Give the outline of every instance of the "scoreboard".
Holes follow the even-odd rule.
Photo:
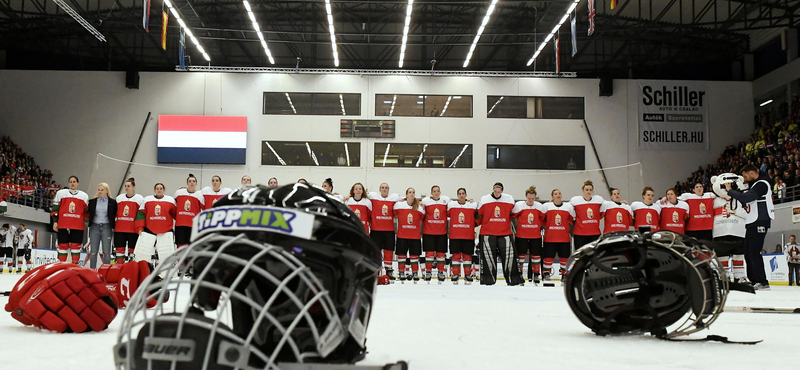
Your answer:
[[[350,120],[342,119],[340,122],[340,138],[395,138],[395,120]]]

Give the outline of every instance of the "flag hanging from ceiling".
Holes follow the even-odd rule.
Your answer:
[[[185,58],[185,33],[183,28],[182,27],[180,31],[179,46],[179,64],[181,69],[186,69]]]
[[[560,73],[560,43],[560,39],[557,32],[555,35],[554,41],[555,55],[555,69],[556,73]]]
[[[595,30],[595,17],[596,13],[595,8],[595,1],[593,0],[588,0],[588,15],[589,23],[588,34],[589,36],[593,35],[593,34]]]
[[[571,57],[574,57],[577,53],[577,29],[576,14],[572,15],[570,20],[571,38]]]
[[[162,4],[162,26],[161,41],[161,45],[163,50],[166,50],[167,40],[167,29],[169,16],[164,6]]]
[[[615,9],[617,6],[617,0],[611,0],[611,3],[610,7],[611,9]]]
[[[150,9],[150,5],[151,1],[149,0],[144,0],[143,5],[143,27],[145,31],[149,33],[149,25]]]

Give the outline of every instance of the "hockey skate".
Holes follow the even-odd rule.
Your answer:
[[[432,279],[432,272],[430,271],[426,271],[424,277],[424,279],[429,285]]]
[[[544,273],[543,276],[543,286],[548,287],[555,287],[555,285],[551,280],[550,274],[548,273]]]
[[[398,273],[398,280],[402,283],[400,284],[404,284],[404,283],[407,279],[405,272],[406,271],[400,270]]]
[[[460,277],[460,275],[452,274],[451,274],[450,278],[451,282],[455,285],[458,285]]]
[[[444,282],[446,278],[444,272],[438,272],[437,277],[437,283],[440,285]]]
[[[539,274],[534,274],[532,280],[531,280],[534,286],[538,286],[540,283],[540,279]]]
[[[416,284],[419,282],[420,278],[417,272],[414,272],[411,276],[415,285]]]
[[[473,276],[471,275],[465,275],[464,280],[465,278],[465,285],[471,285],[473,281]]]

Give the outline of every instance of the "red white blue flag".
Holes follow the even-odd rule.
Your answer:
[[[143,3],[143,27],[145,31],[149,33],[149,27],[150,9],[151,1],[149,0],[144,0]]]
[[[158,163],[231,164],[245,164],[245,159],[247,140],[247,117],[225,116],[184,116],[160,115],[158,127]]]
[[[588,21],[589,19],[588,36],[594,35],[593,34],[595,30],[595,17],[596,13],[595,6],[595,0],[588,0]]]

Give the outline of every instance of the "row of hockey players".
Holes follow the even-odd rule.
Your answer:
[[[456,282],[464,268],[465,279],[470,280],[476,226],[480,226],[479,250],[481,260],[495,260],[498,256],[503,263],[503,272],[509,284],[515,285],[523,282],[518,267],[519,261],[530,257],[528,278],[537,282],[540,272],[547,280],[556,254],[563,269],[572,250],[598,238],[601,233],[600,220],[605,219],[603,232],[621,231],[636,228],[666,229],[708,240],[712,239],[714,199],[713,193],[704,193],[702,185],[696,185],[694,194],[682,194],[679,198],[673,189],[669,189],[661,202],[655,202],[653,188],[645,187],[641,200],[629,205],[622,201],[618,190],[612,190],[612,200],[607,201],[595,194],[591,180],[582,185],[582,195],[563,202],[559,189],[551,190],[551,201],[543,204],[536,201],[537,193],[533,186],[526,191],[526,200],[515,202],[511,196],[503,193],[503,184],[494,184],[492,193],[482,197],[478,203],[468,201],[466,189],[457,189],[458,200],[449,201],[438,186],[431,187],[431,195],[419,201],[413,188],[407,189],[405,199],[401,200],[397,194],[389,194],[389,184],[380,184],[380,192],[368,193],[360,182],[353,185],[345,202],[361,220],[366,230],[384,251],[384,265],[389,276],[393,279],[392,264],[396,252],[399,261],[410,260],[411,280],[418,274],[420,257],[425,250],[425,279],[430,280],[435,261],[440,279],[444,279],[444,258],[449,246],[452,257],[450,276]],[[212,186],[197,191],[197,179],[190,174],[186,187],[178,190],[173,198],[164,194],[166,190],[162,183],[155,184],[154,195],[144,197],[135,193],[135,182],[132,178],[125,182],[125,192],[116,198],[114,241],[118,262],[124,258],[126,246],[129,258],[140,245],[139,259],[149,258],[156,250],[162,259],[173,252],[176,244],[180,247],[189,243],[193,217],[203,209],[209,208],[216,199],[230,192],[229,188],[222,188],[220,176],[212,176]],[[70,252],[74,263],[78,261],[88,207],[88,196],[78,189],[78,177],[69,178],[69,188],[57,192],[52,213],[58,218],[54,228],[58,233],[59,260],[66,261]],[[494,284],[493,264],[487,264],[488,271],[481,275],[483,284]],[[322,187],[331,194],[333,182],[327,178]],[[268,185],[277,187],[277,179],[271,178]],[[516,219],[516,234],[512,233],[511,224]],[[246,175],[242,180],[244,186],[251,181]],[[405,270],[405,262],[398,267],[402,275]],[[574,224],[574,233],[570,235],[569,224]]]
[[[28,229],[24,223],[20,223],[18,228],[7,223],[0,228],[0,272],[21,272],[26,263],[28,270],[32,269],[31,249],[33,245],[34,237],[32,230]]]

